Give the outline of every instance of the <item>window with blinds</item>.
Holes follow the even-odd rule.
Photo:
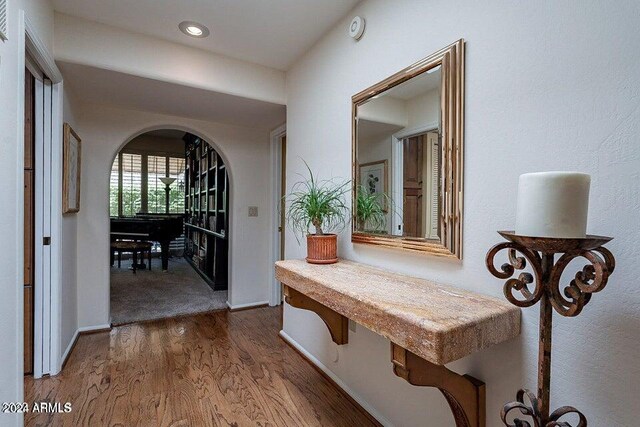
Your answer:
[[[144,154],[120,153],[116,158],[112,166],[110,181],[110,216],[135,216],[138,212],[148,213],[184,213],[185,181],[185,158]],[[165,177],[172,177],[176,180],[170,185],[169,200],[169,211],[167,212],[167,197],[165,184],[160,179]]]
[[[119,216],[119,163],[120,165],[119,158],[121,156],[117,155],[113,163],[110,178],[110,216]]]
[[[185,213],[185,158],[167,157],[168,165],[168,176],[176,179],[170,188],[169,201],[169,213]]]
[[[160,179],[167,176],[167,157],[161,156],[148,155],[147,163],[148,167],[147,178],[148,182],[147,186],[148,210],[149,213],[166,213],[166,197],[165,186]]]
[[[133,216],[142,211],[142,155],[126,153],[121,153],[120,160],[122,164],[121,171],[121,216]]]

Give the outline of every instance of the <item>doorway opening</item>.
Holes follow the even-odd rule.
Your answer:
[[[391,196],[395,211],[391,218],[391,234],[398,236],[422,238],[437,240],[440,232],[439,215],[440,197],[439,188],[441,153],[441,134],[437,123],[431,123],[420,127],[402,131],[392,134],[392,187]]]
[[[111,323],[115,325],[226,309],[228,284],[229,214],[229,181],[226,166],[222,158],[208,142],[193,134],[176,129],[162,129],[144,133],[134,138],[123,147],[114,159],[110,179],[109,207],[110,211]]]
[[[286,125],[285,123],[271,132],[271,139],[272,183],[272,191],[273,197],[271,210],[274,214],[272,223],[273,231],[272,262],[285,259],[285,230],[286,226],[285,215],[285,202],[284,197],[286,193],[286,168],[287,146]],[[273,306],[279,305],[283,302],[282,286],[273,276],[269,304]]]
[[[440,234],[439,208],[440,146],[438,128],[405,137],[400,140],[402,148],[397,161],[403,177],[402,182],[398,184],[402,189],[402,235],[406,237],[437,239]]]

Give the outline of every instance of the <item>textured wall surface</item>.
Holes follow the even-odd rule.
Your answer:
[[[467,40],[466,71],[466,130],[463,262],[456,262],[350,244],[348,230],[341,234],[339,253],[343,257],[491,295],[502,295],[502,282],[490,276],[484,265],[486,250],[501,239],[494,231],[514,227],[517,179],[521,173],[548,170],[577,170],[592,174],[591,202],[588,231],[616,237],[609,245],[619,264],[606,289],[595,296],[578,319],[555,318],[553,365],[552,406],[573,405],[585,412],[593,425],[620,426],[637,425],[640,413],[632,386],[640,382],[640,331],[640,289],[636,284],[640,266],[636,261],[640,232],[638,213],[640,206],[640,62],[638,58],[640,6],[635,0],[612,3],[593,1],[540,2],[398,1],[370,0],[360,4],[293,67],[287,75],[288,133],[288,174],[289,186],[304,169],[301,158],[323,177],[349,177],[351,165],[351,96],[367,87],[460,38]],[[412,387],[392,374],[387,341],[359,326],[347,346],[335,347],[322,321],[316,315],[286,306],[284,330],[339,377],[382,420],[397,425],[444,426],[453,423],[444,400],[436,391]],[[461,373],[467,372],[487,382],[488,426],[500,426],[499,413],[502,404],[513,399],[519,386],[536,387],[536,372],[538,311],[533,308],[524,310],[522,337],[455,362],[449,367]],[[347,21],[357,13],[368,21],[364,37],[357,43],[347,36]],[[304,256],[305,250],[288,231],[286,243],[288,258]],[[568,283],[573,275],[566,273],[564,279]]]

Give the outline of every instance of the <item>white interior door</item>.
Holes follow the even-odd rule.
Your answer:
[[[52,213],[51,208],[52,148],[52,83],[41,74],[36,74],[35,89],[35,113],[34,117],[35,129],[35,197],[34,296],[34,378],[50,373],[51,325],[51,225]]]

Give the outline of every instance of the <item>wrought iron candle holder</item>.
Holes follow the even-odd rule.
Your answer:
[[[609,275],[614,271],[615,261],[611,252],[602,246],[613,238],[589,235],[584,238],[552,238],[520,236],[510,231],[503,231],[498,233],[508,241],[496,245],[489,250],[486,257],[486,265],[490,272],[499,279],[507,279],[503,288],[505,297],[514,305],[524,308],[540,303],[538,371],[538,384],[537,395],[526,389],[518,390],[516,401],[505,404],[501,412],[501,419],[507,427],[571,427],[570,423],[561,419],[566,415],[574,414],[579,420],[575,427],[587,427],[587,418],[575,407],[563,406],[550,413],[551,350],[552,346],[552,319],[553,309],[563,316],[570,317],[577,316],[595,293],[601,291],[606,286]],[[573,260],[583,258],[588,262],[575,276],[568,286],[561,289],[560,279],[567,265]],[[498,270],[494,264],[494,258],[501,250],[507,250],[509,262],[504,264]],[[525,269],[528,263],[534,274],[523,271],[515,278],[516,271]],[[510,415],[516,414],[512,425],[506,418]]]

